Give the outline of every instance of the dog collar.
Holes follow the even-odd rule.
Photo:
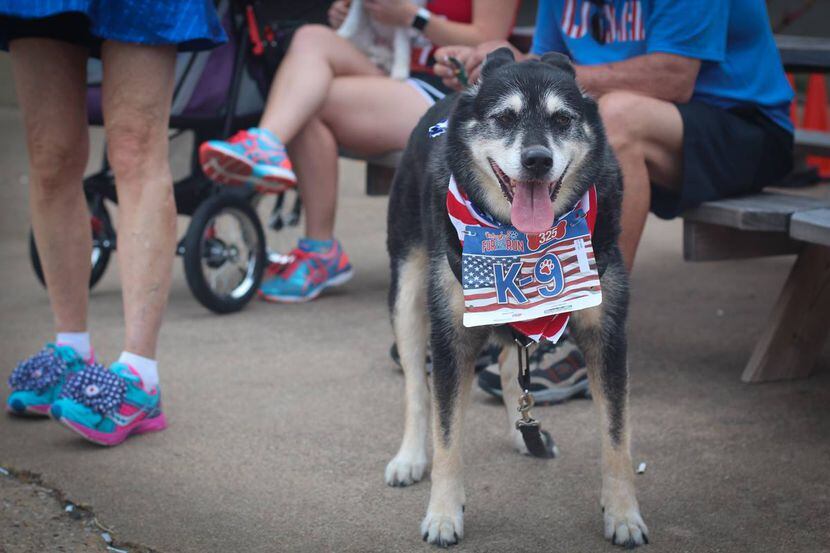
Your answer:
[[[515,331],[537,342],[545,338],[555,343],[562,336],[572,312],[601,304],[600,282],[591,241],[597,213],[597,196],[595,186],[591,186],[571,211],[556,220],[549,230],[538,234],[527,234],[497,220],[473,204],[451,175],[447,195],[448,215],[462,245],[462,283],[465,305],[463,324],[468,327],[508,323]]]

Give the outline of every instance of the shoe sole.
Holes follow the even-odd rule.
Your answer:
[[[155,417],[148,419],[144,419],[122,430],[112,433],[104,433],[95,431],[62,417],[56,419],[66,427],[89,441],[102,446],[113,446],[118,445],[123,442],[132,435],[161,431],[167,428],[167,422],[163,413]]]
[[[257,191],[265,193],[279,193],[296,185],[296,177],[292,171],[279,167],[272,167],[273,174],[260,177],[253,174],[254,164],[249,160],[232,152],[220,150],[203,144],[199,151],[200,164],[205,175],[213,181],[221,184],[239,187],[253,186]]]
[[[272,303],[304,303],[312,300],[316,298],[327,288],[339,286],[351,280],[354,275],[353,268],[334,277],[328,280],[306,296],[283,296],[265,293],[260,290],[257,291],[259,297],[265,301]]]
[[[533,392],[532,393],[535,405],[540,405],[540,406],[557,404],[579,396],[590,398],[590,393],[588,381],[584,380],[572,386]],[[482,390],[491,395],[500,398],[504,397],[501,388],[495,388],[484,385],[479,380],[479,386]]]
[[[51,406],[49,404],[39,405],[32,405],[24,407],[22,410],[16,409],[7,404],[6,409],[7,413],[14,416],[37,418],[44,417],[49,417],[49,411]]]

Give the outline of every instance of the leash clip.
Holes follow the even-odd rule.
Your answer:
[[[517,346],[519,369],[518,379],[522,393],[519,399],[519,405],[517,409],[521,415],[520,419],[516,421],[516,426],[519,430],[522,427],[539,427],[540,423],[533,418],[530,413],[531,408],[536,404],[533,396],[529,389],[530,385],[529,362],[529,349],[533,342],[525,337],[515,336],[514,341]]]
[[[516,427],[520,432],[529,453],[537,458],[552,458],[556,456],[556,448],[550,435],[541,430],[541,424],[531,416],[530,410],[535,404],[534,398],[530,390],[529,348],[532,344],[532,340],[514,330],[514,342],[516,343],[519,363],[518,382],[522,392],[519,398],[518,410],[521,416],[516,421]]]
[[[532,394],[525,390],[522,394],[519,399],[519,407],[516,409],[521,413],[522,419],[526,422],[532,419],[529,414],[530,410],[535,404],[534,398]]]

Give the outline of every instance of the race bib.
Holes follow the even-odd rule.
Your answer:
[[[580,310],[599,305],[602,299],[598,274],[589,230],[584,212],[576,209],[559,220],[555,226],[544,233],[527,235],[511,227],[491,228],[468,224],[464,232],[462,259],[462,281],[465,305],[463,324],[468,327],[525,321]]]

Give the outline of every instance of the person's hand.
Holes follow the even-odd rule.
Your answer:
[[[331,5],[328,14],[328,19],[332,28],[337,29],[342,25],[349,11],[351,0],[335,0]]]
[[[471,84],[478,82],[485,61],[488,54],[500,48],[505,47],[509,48],[513,53],[516,61],[521,61],[527,57],[506,40],[498,40],[494,41],[489,41],[481,44],[477,47],[475,52],[468,62],[467,67],[468,77]]]
[[[457,77],[457,69],[455,65],[450,62],[450,58],[454,58],[460,61],[465,67],[469,76],[469,63],[476,53],[475,48],[467,46],[445,46],[436,50],[434,57],[436,61],[433,70],[436,75],[441,78],[446,87],[456,90],[460,90],[464,87]]]
[[[463,46],[448,46],[440,48],[435,52],[436,64],[434,70],[436,74],[442,78],[445,85],[456,90],[461,90],[461,85],[456,77],[456,69],[449,61],[449,57],[454,57],[464,64],[468,77],[468,84],[475,84],[479,80],[484,61],[489,53],[501,47],[508,47],[512,50],[517,61],[527,58],[507,41],[499,40],[486,42],[474,48]]]
[[[365,0],[365,7],[371,18],[379,23],[399,27],[409,27],[417,14],[418,7],[407,0]]]

